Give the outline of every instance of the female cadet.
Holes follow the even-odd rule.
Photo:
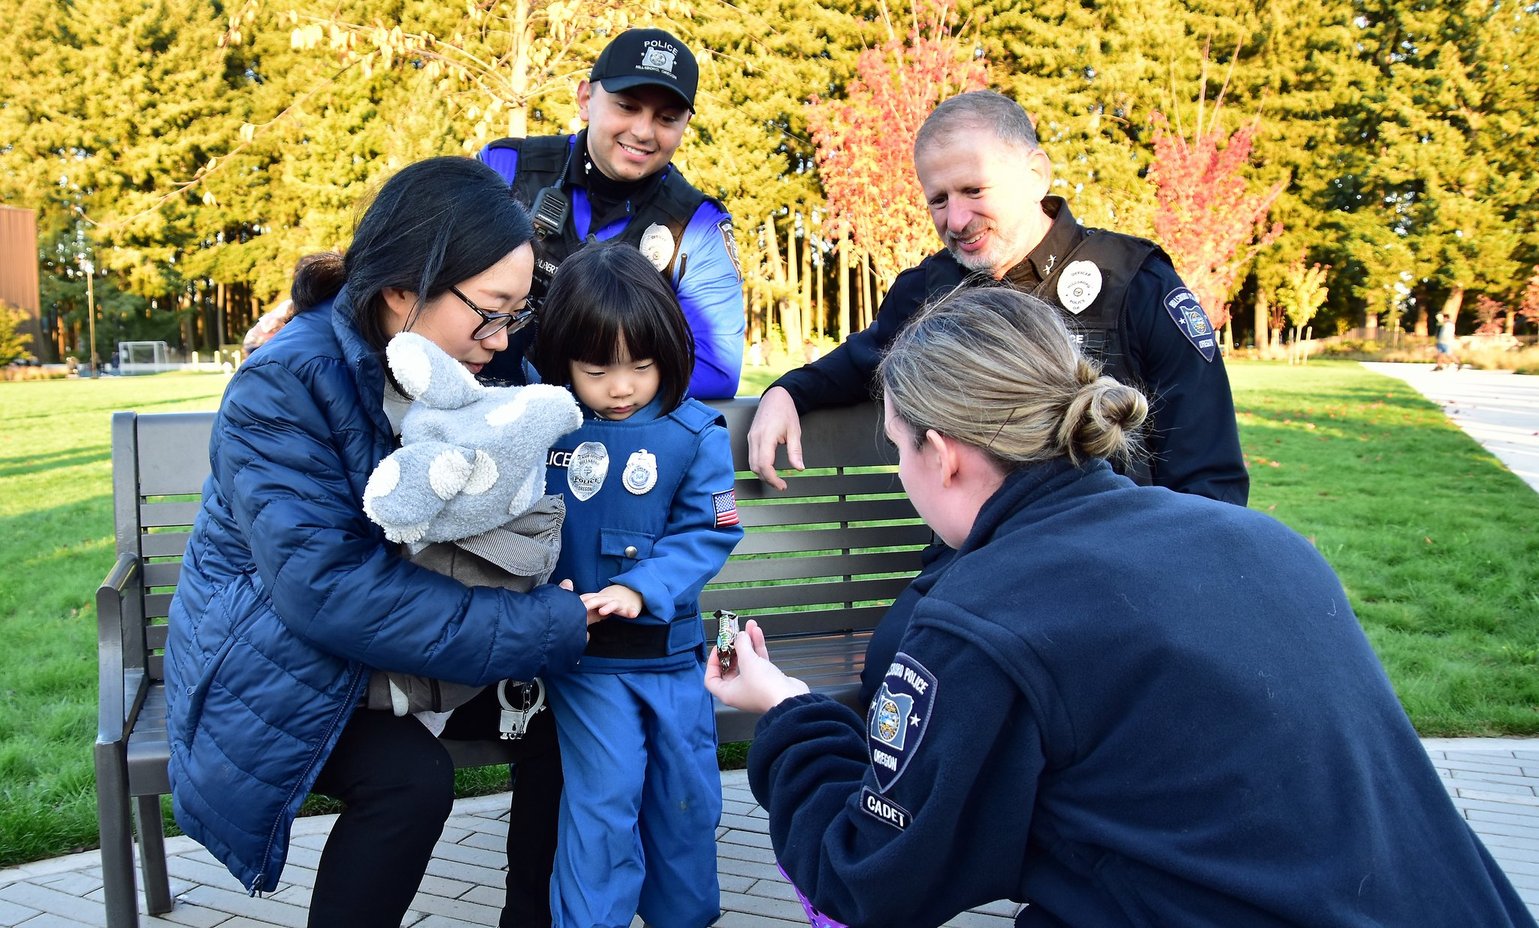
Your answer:
[[[210,443],[211,472],[171,609],[166,658],[173,804],[179,825],[220,859],[252,893],[274,891],[284,868],[291,823],[308,791],[333,795],[345,804],[317,865],[309,925],[397,928],[415,893],[453,802],[453,766],[445,750],[417,719],[361,708],[372,668],[474,684],[570,670],[585,647],[585,608],[578,594],[549,585],[524,594],[491,587],[471,587],[407,561],[362,510],[363,489],[376,465],[395,447],[395,428],[408,403],[390,384],[382,359],[385,344],[397,331],[412,330],[428,338],[475,373],[506,345],[508,326],[522,318],[533,264],[531,222],[494,171],[468,158],[437,158],[407,166],[385,183],[362,217],[348,251],[302,261],[293,287],[298,314],[240,368],[225,391]]]
[[[706,685],[730,705],[764,712],[749,757],[750,785],[769,813],[774,848],[784,869],[821,911],[854,926],[936,926],[971,906],[1002,898],[1025,902],[1018,926],[1390,926],[1535,924],[1512,888],[1451,804],[1331,571],[1306,540],[1262,514],[1161,488],[1140,487],[1114,473],[1104,458],[1129,452],[1147,402],[1079,356],[1051,308],[1012,289],[981,289],[959,292],[920,316],[895,340],[878,373],[885,395],[885,432],[899,449],[899,475],[919,514],[958,555],[927,584],[865,720],[774,668],[754,622],[738,637],[739,667],[726,674],[712,661]]]

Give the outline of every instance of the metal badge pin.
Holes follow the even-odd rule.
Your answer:
[[[738,615],[728,610],[717,610],[714,614],[719,623],[716,645],[720,665],[723,672],[732,668],[735,652],[735,639],[739,632]]]

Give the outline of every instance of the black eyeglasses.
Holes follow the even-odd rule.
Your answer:
[[[488,338],[506,329],[511,335],[525,327],[535,318],[535,309],[531,306],[527,305],[512,313],[490,312],[479,307],[454,286],[447,288],[478,315],[482,321],[472,333],[472,339],[479,341]]]

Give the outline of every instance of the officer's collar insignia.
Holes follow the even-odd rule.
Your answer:
[[[1215,332],[1206,314],[1194,294],[1187,287],[1180,287],[1167,294],[1162,301],[1168,313],[1182,333],[1207,362],[1211,362],[1217,349]]]
[[[594,441],[587,441],[578,445],[572,453],[568,467],[568,485],[574,497],[581,501],[585,501],[593,497],[601,488],[605,480],[609,466],[609,455],[604,445]]]
[[[622,482],[626,490],[636,495],[645,494],[655,486],[658,477],[656,457],[644,448],[631,454],[622,475]]]
[[[1060,304],[1071,313],[1077,315],[1090,307],[1103,288],[1103,276],[1098,266],[1087,260],[1078,260],[1068,264],[1057,280],[1056,291]]]
[[[879,788],[884,794],[896,783],[916,753],[928,725],[936,695],[936,678],[920,663],[901,651],[889,667],[885,678],[868,711],[868,743],[873,771]]]

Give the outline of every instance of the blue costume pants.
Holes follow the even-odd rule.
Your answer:
[[[665,672],[573,673],[549,681],[548,696],[557,724],[565,782],[559,817],[557,857],[550,889],[554,928],[627,928],[637,913],[653,928],[704,928],[720,916],[715,837],[722,806],[712,699],[703,687],[703,670],[694,666]]]

